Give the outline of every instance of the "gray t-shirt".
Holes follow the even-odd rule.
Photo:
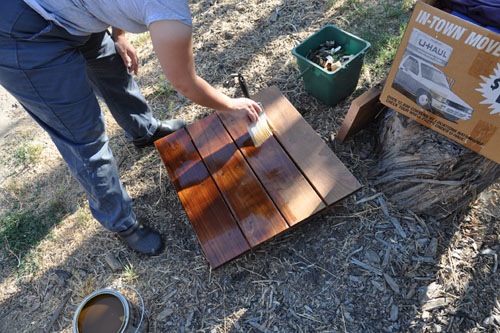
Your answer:
[[[178,20],[190,26],[192,25],[191,16],[187,0],[23,0],[27,4],[47,20],[53,21],[58,25],[64,28],[73,35],[87,35],[91,33],[100,32],[106,30],[110,25],[129,32],[136,33],[147,31],[150,24],[155,21],[164,20]]]

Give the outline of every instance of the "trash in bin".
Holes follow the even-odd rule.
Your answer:
[[[370,43],[359,38],[332,25],[327,25],[305,40],[291,51],[296,58],[303,79],[306,91],[322,102],[330,106],[333,106],[348,96],[356,88],[364,60],[364,55],[370,47]]]

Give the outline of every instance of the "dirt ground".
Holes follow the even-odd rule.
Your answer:
[[[356,35],[370,36],[363,32],[383,27],[385,33],[398,33],[399,25],[384,14],[388,7],[415,1],[350,1],[254,0],[246,1],[190,1],[195,30],[194,47],[198,73],[219,89],[232,96],[242,95],[229,74],[241,71],[254,92],[275,84],[362,184],[362,189],[311,221],[274,239],[215,270],[210,269],[159,156],[154,148],[136,149],[129,143],[103,105],[111,143],[124,185],[133,199],[138,216],[161,231],[167,243],[165,253],[150,259],[129,251],[117,238],[92,219],[83,193],[72,178],[47,135],[26,115],[21,106],[0,88],[0,215],[15,209],[23,209],[43,215],[57,206],[60,218],[49,222],[49,228],[37,245],[21,253],[10,251],[12,247],[4,241],[0,254],[0,332],[71,332],[75,310],[86,295],[98,289],[113,288],[124,294],[136,310],[146,312],[142,332],[147,325],[152,332],[500,332],[500,278],[498,272],[500,249],[499,206],[500,182],[493,184],[476,198],[467,210],[446,221],[416,215],[395,206],[374,186],[368,174],[376,164],[376,121],[343,145],[333,141],[353,98],[384,79],[391,63],[376,64],[369,52],[356,92],[334,107],[325,106],[305,91],[291,49],[326,24],[335,24]],[[166,86],[148,38],[144,35],[131,36],[139,52],[142,66],[137,81],[158,117],[181,117],[192,123],[210,112],[174,93]],[[20,163],[17,153],[21,144],[38,148],[40,157],[33,163]],[[373,17],[351,17],[348,12],[364,7]],[[115,259],[122,267],[114,270],[109,258]]]

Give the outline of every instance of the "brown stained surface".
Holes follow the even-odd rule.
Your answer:
[[[188,126],[188,130],[203,159],[239,224],[249,243],[253,247],[260,244],[289,227],[261,184],[250,168],[215,114],[213,114],[197,122]]]
[[[250,248],[238,225],[232,216],[217,188],[185,130],[180,130],[171,135],[155,142],[157,148],[163,161],[169,161],[165,164],[171,180],[177,191],[180,199],[192,224],[204,252],[211,266],[216,267],[236,257]]]
[[[341,143],[358,132],[370,122],[374,120],[377,115],[384,107],[379,100],[384,83],[383,81],[379,86],[375,86],[371,88],[358,97],[352,102],[350,107],[335,139],[336,140]]]
[[[294,225],[306,219],[317,212],[325,208],[325,204],[297,167],[273,136],[256,149],[252,144],[247,131],[247,126],[249,120],[234,119],[230,114],[221,112],[220,111],[219,116],[230,134],[259,179],[265,186],[269,194],[273,200],[280,209],[287,222],[290,226]]]
[[[359,189],[360,184],[276,87],[271,87],[254,96],[255,100],[261,101],[274,129],[274,136],[258,148],[253,147],[247,132],[248,119],[236,118],[226,113],[214,113],[165,138],[155,141],[159,152],[211,266],[217,267],[256,246],[268,240],[329,207]]]
[[[338,158],[322,140],[294,107],[280,92],[276,87],[271,87],[258,93],[254,98],[262,103],[276,135],[280,143],[327,204],[331,205],[360,189],[361,185]]]

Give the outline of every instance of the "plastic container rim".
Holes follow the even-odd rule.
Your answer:
[[[328,75],[333,75],[338,71],[344,69],[354,60],[360,55],[364,55],[371,46],[370,42],[364,40],[342,29],[341,29],[334,25],[328,24],[311,35],[304,40],[298,45],[292,49],[292,54],[297,57],[307,62],[323,72]],[[333,71],[327,71],[323,68],[314,62],[308,59],[299,53],[298,53],[296,49],[314,37],[318,33],[328,28],[331,27],[353,38],[366,43],[366,46],[359,52],[351,57],[351,59],[346,62],[340,67]],[[309,68],[301,72],[300,76],[305,75],[303,74],[311,69]]]

